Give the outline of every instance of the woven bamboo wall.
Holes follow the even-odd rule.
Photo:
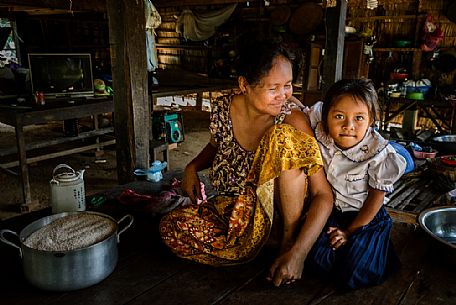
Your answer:
[[[187,43],[181,35],[176,32],[176,28],[177,18],[182,10],[173,7],[158,9],[163,22],[161,24],[156,30],[157,53],[158,53],[159,68],[166,69],[183,68],[190,71],[202,73],[207,73],[208,61],[208,49],[201,44],[203,43]]]

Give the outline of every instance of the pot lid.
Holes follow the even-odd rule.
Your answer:
[[[63,173],[62,173],[55,175],[54,179],[55,179],[61,182],[70,182],[75,181],[79,179],[79,175],[75,174],[77,173],[69,172],[65,172]]]

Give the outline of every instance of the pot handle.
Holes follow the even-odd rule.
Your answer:
[[[9,233],[16,236],[19,240],[19,237],[17,233],[13,231],[6,229],[2,229],[4,230],[0,230],[0,241],[13,247],[17,248],[19,251],[19,255],[22,259],[22,251],[20,247],[14,243],[6,239],[4,235],[5,233]]]
[[[57,171],[63,168],[68,169],[74,174],[75,174],[75,173],[74,169],[69,166],[70,165],[64,164],[60,164],[56,166],[53,171],[53,177],[54,177]]]
[[[120,230],[117,235],[117,242],[120,243],[120,234],[122,233],[129,228],[132,224],[134,220],[134,217],[132,215],[128,214],[123,217],[117,222],[118,226],[125,220],[129,218],[130,219],[128,223],[125,227]]]

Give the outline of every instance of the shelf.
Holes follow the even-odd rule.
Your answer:
[[[353,21],[366,22],[378,20],[382,20],[386,22],[389,22],[398,21],[398,19],[402,19],[407,20],[414,19],[426,16],[424,15],[399,15],[397,16],[371,16],[355,17],[347,18],[347,21]]]
[[[419,48],[403,48],[391,47],[387,47],[385,48],[373,48],[373,51],[376,52],[421,52],[421,49]]]
[[[208,50],[213,48],[211,47],[206,46],[190,45],[174,45],[159,43],[156,44],[157,49],[195,49]]]

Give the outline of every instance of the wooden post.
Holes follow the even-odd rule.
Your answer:
[[[203,110],[203,92],[198,92],[196,96],[196,108],[201,111]]]
[[[22,120],[22,116],[18,116],[16,120],[16,124],[15,128],[18,154],[20,171],[21,178],[23,185],[22,192],[23,200],[23,204],[21,207],[21,211],[25,207],[31,206],[32,202],[31,191],[29,179],[29,175],[27,162],[26,157],[26,148],[24,136]]]
[[[116,148],[118,176],[119,183],[126,183],[133,180],[133,168],[146,168],[150,167],[149,143],[151,128],[151,110],[149,106],[148,93],[146,54],[145,23],[144,1],[116,0],[107,0],[107,9],[108,15],[114,95],[114,117],[116,140]]]
[[[337,0],[337,7],[328,7],[326,10],[326,26],[327,30],[326,41],[326,46],[323,65],[323,79],[322,88],[324,94],[330,86],[342,78],[343,59],[345,32],[345,25],[347,9],[347,0]]]

